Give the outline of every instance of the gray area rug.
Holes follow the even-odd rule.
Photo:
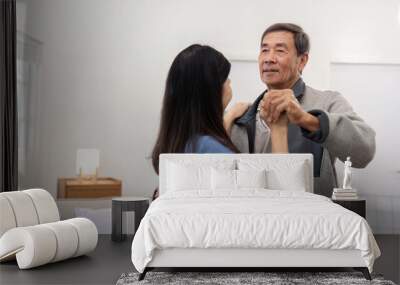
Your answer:
[[[138,281],[139,273],[132,273],[122,274],[116,284],[121,285],[146,284],[155,284],[159,285],[168,284],[176,285],[191,284],[221,284],[225,285],[238,284],[281,284],[285,285],[298,284],[324,284],[333,285],[362,284],[396,285],[391,281],[383,279],[382,275],[372,275],[373,281],[366,280],[361,272],[148,272],[144,280]]]

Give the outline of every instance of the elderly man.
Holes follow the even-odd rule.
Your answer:
[[[334,166],[336,158],[345,161],[347,156],[351,157],[354,167],[363,168],[373,159],[375,151],[375,132],[353,110],[351,106],[342,95],[337,92],[316,90],[305,84],[301,77],[302,72],[308,61],[310,44],[308,35],[304,32],[302,28],[293,24],[279,23],[268,27],[262,35],[260,51],[258,60],[261,80],[266,84],[267,90],[262,93],[244,115],[236,121],[231,132],[231,139],[241,152],[258,153],[264,153],[271,152],[270,133],[268,125],[277,120],[284,111],[288,118],[288,147],[290,153],[312,153],[314,157],[314,193],[327,196],[331,196],[333,188],[337,186],[337,178]]]

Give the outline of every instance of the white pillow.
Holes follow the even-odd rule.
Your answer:
[[[302,191],[305,192],[307,188],[307,183],[306,179],[304,163],[298,163],[287,169],[273,169],[267,172],[268,185],[268,189],[279,190]]]
[[[203,166],[202,167],[196,166],[179,164],[171,162],[168,165],[167,191],[180,191],[196,189],[210,189],[211,185],[210,184],[210,175],[211,167]]]
[[[215,190],[222,189],[226,189],[235,190],[236,188],[236,170],[222,169],[211,168],[211,189]]]
[[[267,188],[267,183],[266,170],[233,170],[217,169],[213,168],[211,171],[211,188],[214,190],[238,190],[242,188]]]
[[[236,162],[235,160],[218,159],[208,159],[194,160],[189,157],[184,159],[183,158],[167,161],[166,166],[166,191],[170,191],[199,190],[211,190],[211,168],[231,170],[235,168]]]
[[[309,170],[305,161],[300,161],[289,158],[284,160],[271,158],[267,159],[238,159],[238,170],[261,170],[265,169],[267,172],[267,189],[278,190],[305,191],[309,188],[307,176]]]
[[[236,170],[237,182],[237,188],[267,188],[267,171],[264,169],[260,170]]]

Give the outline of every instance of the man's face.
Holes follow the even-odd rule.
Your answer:
[[[258,60],[261,80],[267,85],[269,89],[282,89],[291,88],[300,76],[300,74],[308,60],[308,54],[298,56],[295,45],[293,34],[286,31],[277,31],[269,33],[263,38],[260,52]]]

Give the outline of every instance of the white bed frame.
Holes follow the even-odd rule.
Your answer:
[[[365,263],[362,258],[359,250],[343,250],[309,249],[243,249],[234,248],[226,249],[217,249],[213,248],[207,249],[197,249],[190,248],[186,249],[180,248],[170,248],[172,249],[155,250],[152,261],[147,265],[150,267],[365,267]]]
[[[239,271],[243,271],[243,268],[271,268],[282,267],[286,268],[307,267],[328,267],[353,267],[354,269],[362,271],[366,279],[371,280],[370,274],[365,262],[362,258],[360,250],[340,250],[318,249],[269,249],[237,248],[215,249],[172,248],[168,249],[159,249],[155,251],[152,261],[148,264],[144,272],[138,277],[141,281],[145,276],[146,272],[155,268],[190,267],[225,267],[238,268]],[[200,154],[162,154],[160,158],[160,181],[159,190],[161,195],[165,192],[166,178],[166,169],[167,161],[187,159],[194,160],[234,159],[241,158],[269,159],[280,160],[293,159],[306,162],[308,170],[307,174],[309,183],[307,191],[313,193],[313,158],[311,154]]]

